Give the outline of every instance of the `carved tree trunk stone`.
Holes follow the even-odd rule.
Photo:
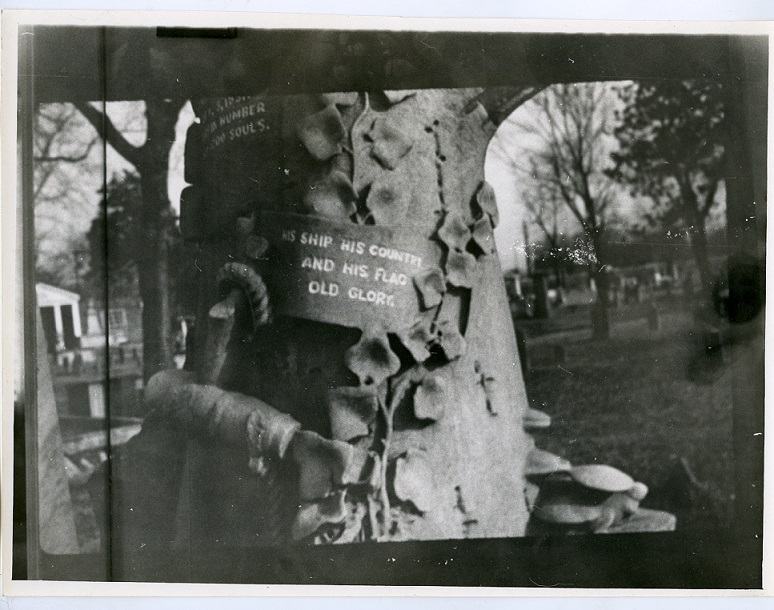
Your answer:
[[[278,304],[270,324],[253,329],[249,315],[239,314],[216,383],[225,389],[254,396],[297,419],[304,429],[352,445],[352,458],[339,485],[326,482],[315,496],[286,471],[263,482],[246,468],[246,456],[200,444],[194,452],[200,485],[192,492],[198,507],[200,535],[213,538],[212,520],[219,522],[218,537],[268,540],[261,532],[270,513],[298,514],[267,538],[277,542],[287,537],[329,541],[521,536],[529,516],[524,499],[524,461],[533,444],[521,427],[527,403],[512,324],[492,234],[498,212],[483,170],[487,145],[496,128],[476,99],[482,90],[429,90],[219,99],[193,102],[200,122],[192,127],[186,154],[186,176],[193,185],[182,197],[183,234],[201,244],[196,263],[201,270],[196,362],[209,363],[207,313],[224,295],[217,272],[232,261],[247,265],[268,282],[269,304]],[[364,242],[382,226],[399,242],[408,234],[423,268],[411,269],[410,306],[391,318],[376,306],[358,316],[343,300],[321,297],[300,312],[282,301],[288,284],[308,280],[288,277],[298,271],[274,268],[272,236],[264,224],[286,216],[320,219],[321,227]],[[263,516],[249,517],[244,513],[266,504],[266,494],[276,497]],[[207,491],[215,482],[224,493]]]

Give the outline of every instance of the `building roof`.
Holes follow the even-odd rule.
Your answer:
[[[43,283],[36,283],[36,292],[38,307],[61,305],[77,305],[81,298],[79,294],[58,287]]]

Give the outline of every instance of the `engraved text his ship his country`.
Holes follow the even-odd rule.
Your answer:
[[[386,261],[394,261],[405,267],[418,271],[422,265],[422,257],[412,253],[394,248],[341,237],[337,238],[330,234],[292,229],[283,229],[281,238],[286,242],[296,242],[305,247],[305,254],[301,262],[301,268],[311,271],[322,272],[321,279],[311,279],[306,286],[309,294],[330,297],[340,297],[380,306],[395,307],[397,296],[393,290],[397,287],[406,287],[410,285],[412,274],[409,269],[405,271],[389,268],[382,263]],[[369,281],[366,286],[378,286],[374,288],[351,285],[342,293],[341,276],[353,277]],[[343,260],[331,252],[337,249],[344,254]],[[316,250],[321,254],[306,253]]]

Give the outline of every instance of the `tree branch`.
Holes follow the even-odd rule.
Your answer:
[[[115,126],[107,114],[97,109],[88,103],[82,102],[77,102],[75,106],[93,126],[101,137],[118,153],[130,163],[136,167],[140,166],[142,162],[141,147],[136,147],[129,143],[121,133]]]
[[[93,138],[89,143],[86,148],[81,154],[73,156],[67,155],[43,155],[34,157],[32,161],[40,163],[56,163],[60,162],[73,163],[77,163],[86,159],[97,141],[97,138]]]
[[[537,85],[535,86],[509,87],[499,87],[486,89],[478,96],[474,100],[482,105],[487,112],[489,118],[494,124],[498,126],[503,122],[521,105],[534,96],[544,87]]]
[[[708,188],[707,194],[704,206],[700,207],[700,213],[702,217],[706,218],[715,202],[715,197],[719,184],[719,180],[712,179]]]

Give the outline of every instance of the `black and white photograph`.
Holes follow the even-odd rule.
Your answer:
[[[4,468],[5,578],[23,586],[33,582],[258,584],[582,589],[757,590],[763,589],[764,340],[768,169],[770,24],[682,28],[528,28],[503,20],[464,30],[459,23],[286,18],[157,20],[150,14],[131,23],[42,23],[24,13],[4,22],[4,41],[16,40],[14,141],[13,191],[3,199],[4,275],[4,349],[14,363],[3,371]]]

